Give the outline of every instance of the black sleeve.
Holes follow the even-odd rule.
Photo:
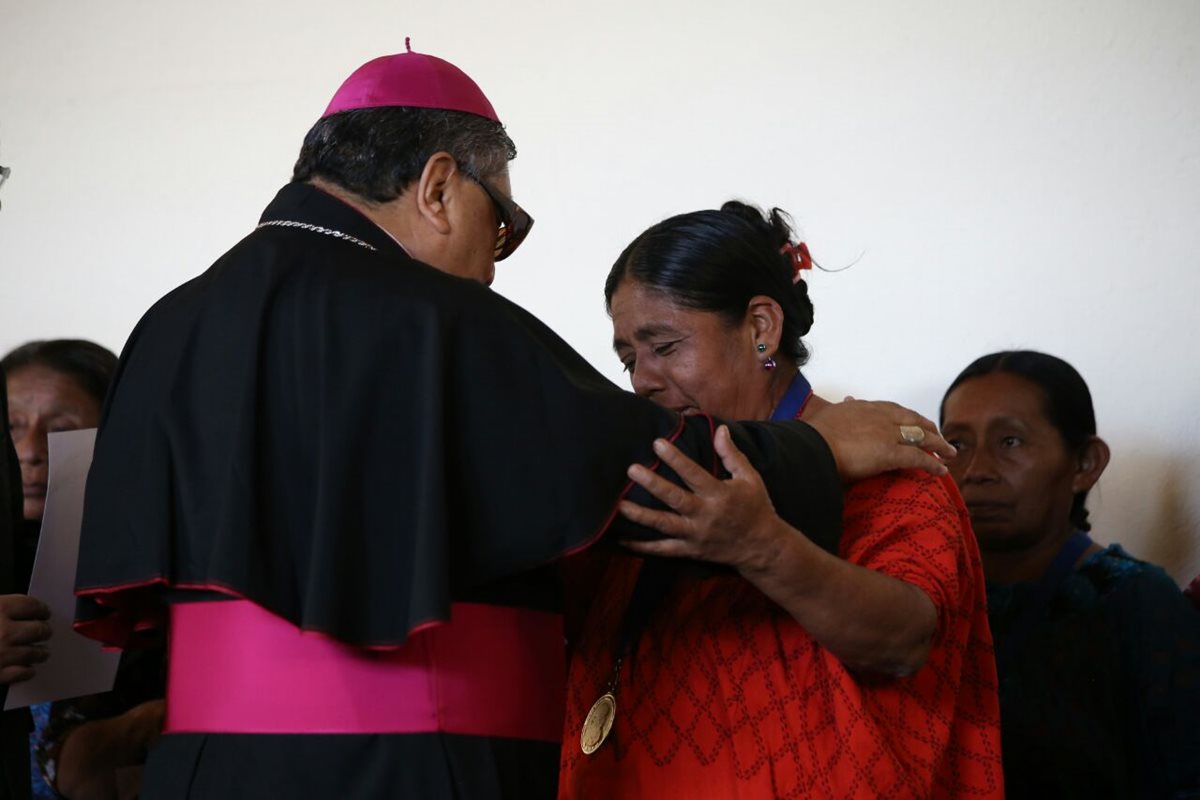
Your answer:
[[[740,422],[728,424],[734,443],[760,473],[777,512],[783,519],[828,552],[837,553],[841,534],[842,486],[831,451],[825,441],[813,428],[802,422]],[[690,457],[723,477],[727,476],[713,447],[712,434],[719,422],[704,416],[687,417],[685,428],[674,444]],[[617,538],[640,539],[657,538],[658,533],[619,517],[614,522],[612,535]],[[629,500],[649,507],[662,508],[661,504],[639,486],[634,485],[627,496]],[[682,484],[681,480],[667,465],[660,465],[658,471],[669,480]]]

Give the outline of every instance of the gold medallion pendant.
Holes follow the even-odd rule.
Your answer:
[[[582,751],[587,755],[591,755],[604,743],[610,732],[614,721],[616,708],[615,697],[612,692],[606,692],[593,704],[586,717],[582,727],[580,742]]]

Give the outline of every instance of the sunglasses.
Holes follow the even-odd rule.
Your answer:
[[[494,259],[498,262],[503,260],[513,253],[525,239],[533,226],[534,219],[510,198],[503,195],[483,179],[464,169],[462,173],[479,185],[489,197],[494,207],[498,222],[497,236],[494,248]]]

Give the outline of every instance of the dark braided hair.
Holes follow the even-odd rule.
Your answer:
[[[954,380],[943,397],[939,413],[939,424],[944,422],[946,400],[955,389],[967,380],[995,373],[1005,373],[1020,377],[1036,385],[1042,392],[1046,417],[1059,433],[1070,451],[1078,453],[1097,433],[1093,403],[1088,386],[1077,370],[1066,361],[1051,355],[1034,351],[1020,350],[997,352],[980,357],[963,370]],[[1069,519],[1075,527],[1084,531],[1090,531],[1091,527],[1085,505],[1088,491],[1075,493]]]
[[[682,306],[723,315],[733,324],[743,319],[751,298],[760,294],[778,302],[785,316],[781,350],[800,367],[809,360],[809,352],[801,338],[810,331],[815,316],[804,280],[793,283],[793,258],[780,250],[794,239],[790,217],[777,207],[765,213],[755,206],[732,200],[717,210],[703,210],[671,217],[647,229],[625,248],[614,264],[605,283],[606,308],[611,312],[611,300],[617,288],[627,277],[663,293]]]

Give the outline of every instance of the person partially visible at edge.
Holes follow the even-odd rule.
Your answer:
[[[28,587],[45,507],[49,468],[48,438],[50,433],[95,427],[99,419],[101,406],[117,360],[115,355],[94,343],[79,340],[32,341],[6,354],[0,361],[4,373],[8,410],[5,420],[9,427],[21,475],[22,501],[22,527],[15,564],[21,586]],[[50,707],[49,703],[32,706],[34,736],[27,738],[27,757],[34,761],[37,734],[45,728]],[[31,770],[31,787],[34,798],[56,797],[36,767]]]
[[[1104,547],[1091,540],[1086,498],[1109,462],[1110,447],[1098,436],[1091,394],[1083,378],[1070,364],[1052,355],[1030,351],[1004,351],[983,356],[964,369],[947,390],[940,409],[943,432],[960,450],[948,465],[965,498],[982,552],[1000,677],[1004,772],[1011,797],[1104,798],[1167,798],[1200,796],[1200,616],[1161,568],[1132,557],[1116,544]]]
[[[157,739],[162,723],[163,653],[159,650],[127,652],[122,661],[113,692],[33,707],[37,733],[30,742],[37,765],[33,775],[34,796],[75,800],[118,797],[118,770],[126,776],[121,785],[130,783],[150,744]],[[44,511],[49,467],[49,433],[96,427],[117,363],[117,356],[100,345],[84,340],[63,339],[28,342],[0,359],[7,376],[7,392],[10,399],[10,421],[22,474],[25,523],[27,527],[25,569],[30,568]]]
[[[512,199],[507,163],[516,152],[490,103],[471,79],[442,59],[410,52],[369,61],[344,83],[304,141],[291,181],[267,207],[257,227],[202,274],[168,294],[146,313],[129,338],[103,415],[87,486],[77,583],[77,630],[115,645],[131,646],[170,626],[165,733],[148,757],[144,787],[146,797],[533,798],[555,796],[565,681],[559,557],[588,548],[609,526],[631,462],[653,464],[653,439],[671,437],[698,462],[715,466],[711,419],[676,415],[612,386],[536,318],[488,290],[496,265],[519,245],[532,220]],[[836,548],[839,476],[916,464],[944,470],[933,456],[895,442],[896,424],[924,425],[945,453],[932,423],[896,406],[851,404],[808,426],[731,425],[736,439],[763,471],[785,514]]]
[[[10,433],[7,394],[0,391],[0,702],[4,701],[9,685],[32,678],[36,669],[48,656],[47,641],[51,634],[47,621],[51,613],[44,603],[27,595],[29,577],[23,566],[26,550],[22,510],[23,502],[21,472]],[[26,800],[31,794],[29,743],[32,721],[26,708],[0,713],[0,800]],[[4,382],[4,371],[0,366],[0,383]]]
[[[848,483],[840,546],[832,553],[812,542],[810,530],[780,519],[756,472],[727,437],[717,436],[718,451],[732,479],[723,482],[664,442],[656,452],[690,483],[690,494],[635,466],[630,477],[669,505],[675,514],[625,501],[621,513],[663,534],[662,540],[628,545],[645,556],[614,556],[579,636],[570,667],[559,797],[820,798],[1003,798],[998,702],[980,559],[961,499],[951,480],[908,469]],[[831,405],[813,392],[801,370],[809,355],[803,342],[815,318],[803,271],[812,264],[806,245],[796,242],[785,214],[730,201],[724,207],[671,217],[640,234],[617,259],[604,286],[615,348],[637,394],[671,410],[740,419],[807,420]],[[923,432],[904,428],[893,435],[918,441]]]

